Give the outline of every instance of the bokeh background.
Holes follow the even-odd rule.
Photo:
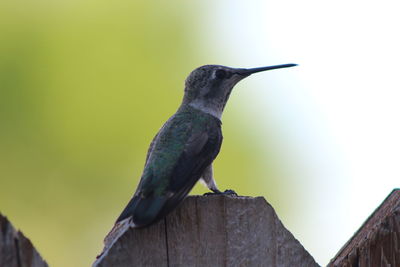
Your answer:
[[[320,264],[326,264],[398,182],[400,174],[399,81],[400,42],[398,32],[399,18],[395,1],[235,1],[112,1],[94,0],[50,1],[1,0],[0,5],[0,211],[29,237],[45,259],[53,266],[89,266],[102,248],[102,240],[133,193],[141,173],[148,145],[164,121],[177,109],[182,97],[184,79],[191,70],[203,64],[221,64],[236,67],[253,67],[286,63],[299,63],[298,67],[257,74],[241,82],[234,90],[223,117],[224,145],[215,163],[216,180],[221,188],[232,188],[242,195],[263,196],[273,205],[284,224],[301,242]],[[199,184],[191,193],[199,194],[207,191]]]

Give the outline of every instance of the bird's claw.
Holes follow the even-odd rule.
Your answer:
[[[221,194],[227,195],[231,195],[238,196],[238,195],[234,190],[228,189],[226,190]]]
[[[203,195],[203,196],[218,195],[225,195],[238,196],[236,192],[233,190],[228,189],[223,192],[222,192],[218,190],[216,190],[212,192],[208,192],[204,194]]]

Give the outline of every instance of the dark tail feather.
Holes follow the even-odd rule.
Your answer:
[[[117,223],[131,216],[132,216],[133,212],[134,212],[134,208],[136,205],[137,201],[137,197],[135,196],[131,198],[131,199],[116,221],[116,223]]]
[[[148,226],[154,223],[163,218],[170,212],[176,208],[183,200],[188,194],[194,184],[197,180],[193,179],[193,183],[189,183],[174,194],[170,197],[164,196],[156,196],[152,195],[145,198],[134,196],[130,201],[116,221],[116,223],[130,217],[132,218],[132,221],[137,228],[142,227]]]
[[[135,227],[142,227],[147,226],[156,222],[161,218],[160,214],[164,206],[166,201],[166,197],[157,197],[139,198],[138,196],[134,196],[130,201],[117,220],[116,223],[125,219],[131,217]]]

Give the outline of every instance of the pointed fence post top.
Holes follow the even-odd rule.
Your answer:
[[[7,218],[0,214],[0,267],[22,267],[20,266],[29,267],[48,267],[47,263],[43,259],[33,246],[29,239],[24,236],[21,231],[17,231],[12,225]]]
[[[348,242],[342,247],[334,258],[329,263],[328,267],[345,266],[400,266],[400,189],[394,189],[386,198],[378,208],[372,213]]]
[[[273,208],[261,197],[213,196],[188,196],[180,206],[163,220],[147,228],[141,229],[135,229],[126,224],[115,230],[106,240],[105,249],[93,265],[97,267],[112,266],[116,267],[121,266],[319,266],[313,258],[283,225],[277,216]]]

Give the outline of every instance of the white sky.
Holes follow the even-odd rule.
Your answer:
[[[400,167],[400,128],[399,124],[400,106],[400,66],[400,43],[398,5],[395,1],[310,1],[225,1],[207,3],[208,12],[203,18],[207,22],[203,29],[212,35],[207,46],[223,53],[225,58],[231,58],[232,67],[253,67],[289,63],[299,63],[297,69],[275,71],[273,75],[259,75],[246,82],[258,86],[268,84],[269,90],[250,90],[246,95],[247,103],[255,103],[252,108],[258,112],[272,112],[283,138],[289,140],[288,153],[295,153],[299,158],[292,161],[308,171],[294,174],[293,180],[301,183],[302,175],[311,182],[311,192],[304,192],[304,197],[312,200],[303,213],[312,218],[302,219],[300,226],[294,222],[284,222],[320,264],[326,264],[358,228],[367,217],[395,187],[399,187]],[[268,106],[259,99],[269,99]]]

